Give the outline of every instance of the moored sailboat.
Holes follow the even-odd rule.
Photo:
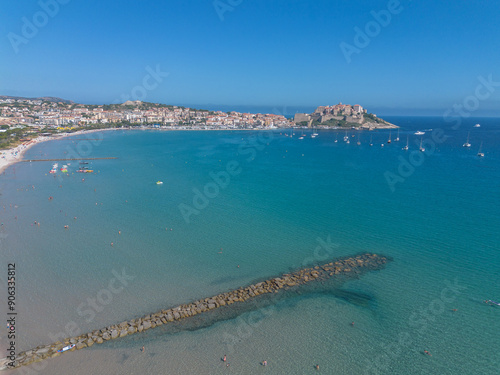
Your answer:
[[[421,137],[420,148],[419,146],[419,151],[424,152],[425,150],[425,148],[423,148],[422,143],[422,139]]]
[[[463,144],[463,147],[467,147],[467,148],[471,147],[471,144],[469,142],[470,132],[468,132],[467,140],[466,143]]]
[[[481,142],[480,147],[477,154],[478,157],[484,157],[484,153],[480,152],[482,151],[482,146],[483,142]]]
[[[409,145],[408,147],[409,141],[409,136],[407,136],[407,142],[406,146],[403,147],[403,151],[404,149],[405,151],[409,149]]]

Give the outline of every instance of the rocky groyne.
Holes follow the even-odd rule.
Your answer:
[[[389,258],[375,254],[367,253],[355,256],[337,259],[325,264],[299,270],[228,292],[175,307],[93,331],[47,345],[43,345],[17,354],[15,359],[4,358],[0,360],[0,370],[16,368],[73,351],[78,350],[108,341],[146,331],[153,328],[182,320],[217,309],[222,309],[234,304],[242,303],[261,296],[298,287],[302,285],[334,278],[349,277],[360,275],[369,271],[383,269]],[[75,346],[71,349],[62,353],[57,351],[69,345]]]

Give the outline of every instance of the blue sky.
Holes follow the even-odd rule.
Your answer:
[[[0,95],[39,96],[56,96],[84,103],[112,103],[127,97],[161,103],[201,106],[207,105],[312,106],[342,103],[361,104],[373,112],[392,114],[440,114],[474,94],[481,75],[500,82],[500,29],[497,24],[500,4],[497,0],[471,1],[464,0],[446,1],[398,1],[290,0],[172,0],[166,1],[43,0],[33,1],[2,2],[0,6]],[[500,115],[500,86],[480,103],[476,115]],[[367,45],[355,41],[356,29],[369,33]],[[392,19],[382,25],[374,19],[373,13],[382,11]],[[149,68],[161,72],[159,79],[147,78]],[[340,45],[356,49],[347,58]],[[51,4],[52,14],[48,15],[42,3]],[[35,30],[26,27],[26,20],[34,24]]]

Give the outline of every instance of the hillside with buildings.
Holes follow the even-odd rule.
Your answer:
[[[0,148],[7,148],[18,143],[23,138],[36,136],[41,133],[65,133],[86,130],[110,128],[138,127],[179,130],[269,129],[292,126],[293,122],[281,115],[271,114],[259,114],[202,110],[178,106],[137,101],[128,101],[122,104],[94,105],[80,104],[57,98],[33,98],[7,97],[0,97]]]
[[[138,125],[156,125],[161,127],[198,126],[225,128],[264,127],[275,127],[290,126],[290,121],[283,116],[272,114],[255,114],[247,113],[200,110],[180,106],[134,101],[129,101],[122,104],[98,105],[91,105],[63,102],[55,102],[39,98],[35,99],[17,98],[5,98],[0,100],[0,125],[14,126],[19,125],[27,125],[35,128],[42,127],[61,127],[76,126],[83,127],[95,125],[123,126]]]
[[[294,119],[295,124],[301,126],[316,127],[320,126],[335,127],[356,127],[368,129],[383,128],[397,128],[397,126],[389,123],[373,114],[367,113],[367,110],[360,105],[352,105],[339,103],[339,104],[331,106],[319,106],[312,114],[296,113]]]

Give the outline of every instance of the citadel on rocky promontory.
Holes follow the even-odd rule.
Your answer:
[[[339,104],[331,106],[319,106],[312,114],[298,113],[295,114],[294,122],[298,125],[312,127],[322,126],[329,127],[352,127],[368,129],[383,128],[397,128],[397,126],[389,123],[373,114],[369,113],[360,104],[352,105],[339,103]]]

